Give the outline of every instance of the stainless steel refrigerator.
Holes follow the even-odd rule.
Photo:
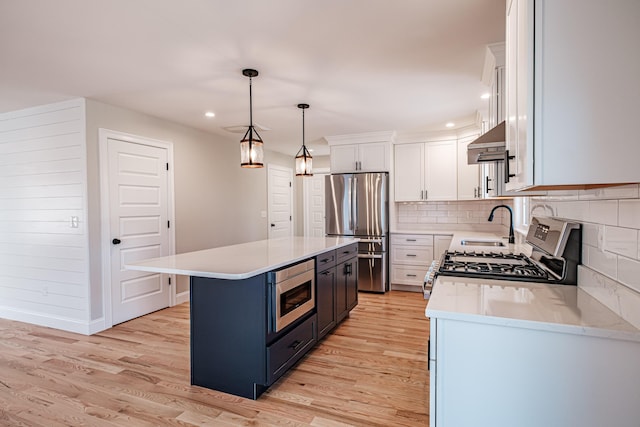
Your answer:
[[[327,175],[325,183],[326,233],[330,236],[351,236],[360,238],[358,260],[358,290],[383,293],[389,290],[388,255],[387,251],[388,243],[388,173],[350,173]]]

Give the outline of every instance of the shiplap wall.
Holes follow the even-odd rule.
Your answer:
[[[89,333],[89,279],[87,220],[87,192],[85,114],[85,100],[79,99],[0,114],[0,317],[39,324],[81,333]],[[71,217],[78,217],[78,228],[72,227]]]

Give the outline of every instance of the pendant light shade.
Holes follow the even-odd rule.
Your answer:
[[[309,104],[298,104],[298,108],[302,109],[302,146],[297,154],[295,159],[296,167],[296,176],[312,176],[312,157],[307,149],[305,144],[304,111],[305,109],[309,108]]]
[[[243,138],[240,143],[241,155],[241,167],[248,168],[259,168],[263,167],[263,142],[253,125],[252,118],[252,78],[258,76],[258,71],[253,69],[244,69],[242,72],[244,76],[249,77],[250,110],[250,124]]]

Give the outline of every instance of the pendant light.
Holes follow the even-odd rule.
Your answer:
[[[297,104],[298,108],[302,109],[302,146],[297,154],[295,159],[296,169],[296,176],[312,176],[312,157],[306,147],[305,142],[304,114],[304,110],[310,107],[308,104]]]
[[[243,138],[240,143],[241,153],[241,167],[248,168],[263,168],[263,141],[253,126],[252,117],[252,78],[258,76],[258,71],[253,69],[244,69],[242,72],[243,75],[249,78],[250,110],[250,124]]]

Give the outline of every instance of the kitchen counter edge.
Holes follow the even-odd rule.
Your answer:
[[[252,277],[312,258],[323,253],[359,242],[359,238],[341,237],[290,237],[263,240],[184,253],[145,260],[125,265],[125,269],[131,270],[233,280],[240,280]],[[234,264],[239,256],[243,257],[238,264]]]

